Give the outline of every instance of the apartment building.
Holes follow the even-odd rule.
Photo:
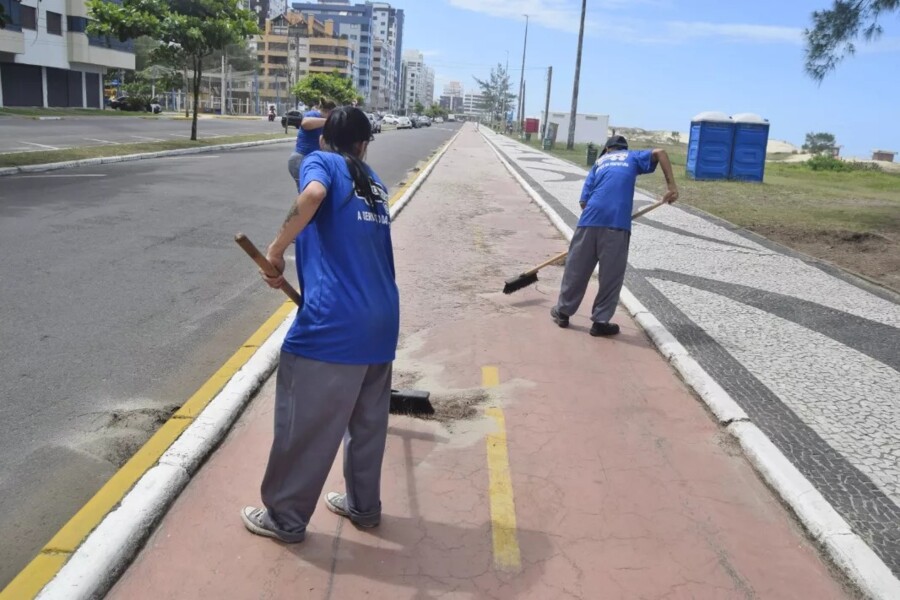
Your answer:
[[[417,102],[428,108],[433,102],[434,94],[434,71],[425,64],[423,54],[417,50],[408,50],[403,53],[401,84],[401,110],[407,113],[413,112]]]
[[[373,35],[377,49],[380,41],[379,71],[374,70],[376,66],[373,60],[373,105],[376,109],[391,112],[395,112],[399,106],[399,92],[402,69],[402,51],[404,20],[404,10],[392,8],[390,4],[382,2],[376,2],[371,4],[373,9]]]
[[[251,47],[255,49],[261,69],[258,81],[260,102],[279,105],[292,100],[290,90],[297,82],[308,74],[336,72],[346,77],[352,77],[355,69],[354,44],[345,36],[337,35],[332,20],[320,21],[313,15],[303,15],[296,12],[289,12],[266,21],[263,33],[251,40]]]
[[[292,3],[293,9],[305,15],[314,15],[318,20],[333,20],[335,32],[351,40],[356,58],[353,77],[355,86],[363,97],[368,107],[384,102],[380,98],[388,97],[387,108],[398,105],[397,96],[399,85],[404,16],[401,9],[392,8],[390,4],[382,2],[367,2],[363,4],[351,4],[349,0],[318,0],[320,2]],[[378,65],[375,64],[376,43],[381,40]]]
[[[479,117],[488,114],[489,110],[484,107],[484,97],[480,94],[471,93],[463,95],[463,111],[466,116]]]
[[[88,13],[84,0],[0,0],[8,20],[6,28],[0,30],[0,106],[68,107],[103,108],[103,75],[110,69],[134,69],[135,63],[132,43],[87,36]]]

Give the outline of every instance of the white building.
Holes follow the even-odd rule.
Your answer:
[[[576,113],[575,126],[575,143],[587,143],[604,144],[608,137],[609,115]],[[563,141],[567,140],[569,124],[569,112],[557,112],[551,111],[548,118],[549,123],[557,123],[557,134],[556,141]]]
[[[483,96],[479,94],[470,93],[463,96],[463,107],[465,115],[478,117],[489,113],[488,109],[483,108]]]
[[[462,97],[464,94],[462,83],[458,81],[450,81],[444,86],[443,91],[443,96],[454,97]]]
[[[423,54],[416,50],[408,50],[403,53],[401,84],[401,109],[407,113],[414,112],[416,101],[427,107],[434,102],[434,71],[425,64]]]
[[[0,30],[0,106],[74,107],[103,108],[103,75],[109,69],[134,69],[135,61],[132,42],[107,41],[87,36],[85,32],[89,20],[84,0],[0,0],[8,21],[6,28]]]
[[[394,9],[389,3],[377,2],[372,4],[373,23],[372,32],[375,43],[373,54],[372,104],[376,110],[395,112],[400,105],[399,94],[402,56],[401,52],[404,17],[403,9]]]

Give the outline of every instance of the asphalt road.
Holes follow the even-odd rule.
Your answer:
[[[66,117],[61,120],[38,120],[13,116],[0,117],[0,153],[42,151],[75,147],[98,146],[184,139],[190,138],[191,121],[148,115],[140,117]],[[198,122],[199,136],[205,138],[231,135],[277,133],[284,130],[280,127],[280,121],[270,123],[263,117],[252,120],[237,119],[203,118]]]
[[[239,346],[285,299],[262,284],[253,265],[232,241],[238,230],[263,246],[278,228],[295,193],[286,166],[290,143],[237,151],[180,157],[0,178],[0,349],[0,585],[1,589],[92,494]],[[377,136],[369,151],[368,161],[391,188],[407,178],[407,172],[455,133],[455,124],[419,130],[386,132]]]

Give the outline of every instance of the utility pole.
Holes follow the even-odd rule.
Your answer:
[[[509,67],[509,52],[507,49],[506,54],[506,63],[504,75],[504,80],[505,84],[503,88],[503,95],[502,107],[503,113],[501,126],[503,131],[506,131],[508,107],[509,83],[509,75],[508,71]]]
[[[547,83],[547,88],[543,124],[541,137],[541,141],[547,137],[549,121],[549,106],[552,81],[552,76],[553,66],[548,66]]]
[[[225,112],[225,97],[226,77],[225,66],[226,62],[225,53],[223,49],[223,53],[221,63],[221,95],[220,110],[220,114],[224,116]]]
[[[254,80],[255,102],[256,107],[255,110],[255,114],[260,116],[260,107],[259,105],[260,101],[259,88],[258,65],[254,70]]]
[[[525,32],[523,45],[522,66],[520,80],[520,95],[518,103],[517,120],[517,128],[521,133],[522,124],[524,117],[524,95],[525,91],[524,84],[524,76],[527,42],[528,31],[529,15],[525,14],[526,22]]]
[[[586,0],[582,0],[582,8],[581,12],[576,61],[572,102],[569,127],[567,141],[567,150],[574,149],[575,126],[576,122],[578,94],[581,62],[583,41],[584,27],[586,8]]]

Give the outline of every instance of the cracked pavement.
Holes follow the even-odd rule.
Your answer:
[[[783,507],[630,318],[619,312],[623,333],[613,340],[589,337],[587,318],[575,317],[568,331],[559,329],[548,317],[562,276],[560,267],[549,267],[530,291],[504,296],[503,280],[565,247],[565,242],[469,124],[393,226],[403,331],[395,371],[406,373],[405,386],[430,390],[435,402],[481,387],[483,366],[497,366],[500,385],[488,389],[473,418],[443,421],[391,416],[382,482],[383,521],[376,530],[358,530],[322,507],[313,517],[305,543],[289,546],[246,533],[237,514],[242,505],[255,503],[271,439],[274,386],[271,379],[177,501],[108,598],[382,598],[386,599],[625,598],[844,598],[856,595],[831,569]],[[496,431],[496,422],[483,414],[487,407],[499,407],[504,413],[521,567],[509,573],[494,567],[486,437]],[[342,490],[339,456],[325,490]]]

